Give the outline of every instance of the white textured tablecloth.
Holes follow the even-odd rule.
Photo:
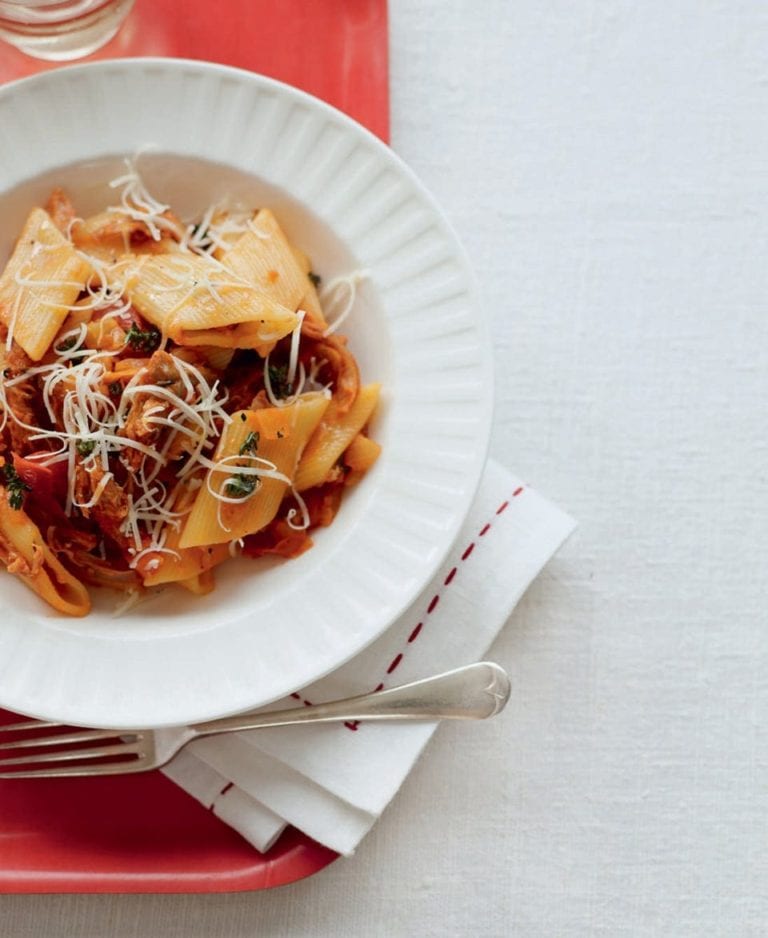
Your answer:
[[[393,144],[432,189],[457,227],[480,274],[494,322],[499,399],[491,453],[579,519],[579,530],[520,604],[491,655],[510,670],[516,691],[508,718],[472,728],[443,726],[395,801],[355,856],[298,885],[266,894],[195,897],[7,897],[0,899],[0,931],[11,938],[28,936],[222,938],[233,936],[544,938],[748,938],[768,933],[768,697],[766,404],[768,388],[768,8],[762,0],[391,0]]]

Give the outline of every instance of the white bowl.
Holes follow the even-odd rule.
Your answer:
[[[0,185],[0,263],[4,263],[30,206],[45,199],[52,185],[65,185],[82,214],[115,202],[105,183],[122,171],[122,158],[142,152],[141,169],[151,191],[184,213],[194,213],[228,192],[270,207],[324,278],[362,267],[372,274],[345,329],[365,380],[383,382],[383,404],[371,434],[384,446],[381,459],[360,485],[348,494],[332,527],[318,532],[313,549],[296,559],[277,563],[239,559],[218,568],[216,591],[201,598],[171,588],[114,618],[115,594],[104,592],[87,618],[75,621],[52,612],[14,577],[0,571],[0,706],[47,719],[104,727],[159,726],[207,719],[268,703],[330,672],[375,639],[416,598],[447,553],[470,506],[485,461],[492,408],[491,348],[468,261],[444,217],[414,176],[387,147],[348,117],[310,96],[269,79],[227,67],[182,60],[132,58],[60,69],[0,87]]]

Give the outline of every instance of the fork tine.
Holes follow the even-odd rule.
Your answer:
[[[10,724],[4,724],[0,725],[0,733],[22,731],[46,728],[53,728],[67,725],[62,723],[48,722],[40,720],[30,720],[32,719]]]
[[[82,730],[82,731],[65,734],[30,737],[6,743],[0,741],[0,761],[2,761],[2,754],[8,750],[27,748],[34,748],[83,742],[96,741],[103,739],[117,739],[123,736],[136,738],[136,734],[127,733],[123,734],[119,731],[111,730]]]
[[[84,749],[71,749],[58,752],[49,752],[36,755],[24,755],[11,758],[0,758],[0,770],[12,765],[24,765],[38,763],[46,764],[78,760],[96,759],[113,755],[140,755],[142,751],[137,743],[131,744],[120,743],[115,745]]]
[[[72,777],[112,775],[144,772],[153,767],[144,760],[140,758],[134,761],[124,761],[117,763],[107,763],[103,764],[91,763],[81,766],[56,765],[50,768],[22,769],[7,771],[0,771],[0,779],[24,779],[68,776]]]

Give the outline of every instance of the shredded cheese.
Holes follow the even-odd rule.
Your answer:
[[[309,526],[310,522],[310,518],[306,503],[304,499],[295,488],[291,485],[291,494],[296,501],[299,509],[292,508],[287,512],[286,519],[288,526],[294,530],[306,530]],[[302,516],[300,523],[294,523],[294,519],[298,513]]]
[[[335,332],[347,318],[353,309],[356,298],[358,285],[370,277],[370,272],[366,270],[359,270],[351,273],[334,278],[325,285],[321,294],[321,301],[326,312],[329,323],[323,334],[327,336]]]
[[[134,160],[125,159],[127,173],[109,182],[110,188],[116,189],[122,187],[120,206],[110,206],[108,210],[144,224],[153,240],[160,241],[164,231],[176,236],[181,235],[178,226],[163,214],[169,211],[170,206],[157,200],[150,194],[139,173]]]
[[[199,222],[188,225],[180,244],[181,249],[209,258],[216,250],[227,250],[231,245],[232,240],[246,231],[252,226],[252,212],[236,209],[227,209],[224,205],[213,203],[204,213]],[[214,220],[217,215],[222,215],[220,219]]]

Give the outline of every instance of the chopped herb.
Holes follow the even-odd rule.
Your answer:
[[[259,481],[257,477],[243,474],[237,474],[229,479],[225,484],[225,488],[228,496],[243,499],[249,497],[257,488]]]
[[[7,367],[3,370],[3,378],[7,379],[11,377],[12,373],[11,369]]]
[[[283,439],[285,435],[283,431],[280,429],[278,429],[276,435],[278,439]]]
[[[204,228],[201,222],[193,226],[191,234],[191,239],[197,242],[197,247],[204,249],[214,244],[206,226]]]
[[[3,467],[3,474],[7,491],[8,502],[11,508],[17,510],[21,508],[24,500],[24,493],[31,491],[31,487],[24,482],[18,475],[14,466],[10,463],[6,463]]]
[[[149,352],[153,351],[159,346],[161,338],[160,333],[156,328],[152,327],[147,330],[140,330],[135,323],[132,323],[124,341],[134,349]]]
[[[254,454],[257,452],[260,435],[257,431],[250,431],[245,438],[241,446],[239,451],[241,455]]]
[[[59,353],[63,353],[73,349],[77,342],[77,337],[71,336],[59,345],[55,346],[55,350]]]
[[[268,369],[269,375],[269,379],[273,395],[277,398],[287,398],[292,392],[292,386],[288,379],[288,369],[286,365],[276,366],[270,365]]]
[[[94,452],[96,444],[94,440],[79,440],[76,444],[77,451],[82,457],[87,458]]]
[[[247,417],[245,413],[241,413],[240,416],[241,421],[244,422],[247,420]]]
[[[308,272],[308,277],[311,282],[315,288],[319,287],[322,281],[321,276],[311,271]]]
[[[119,381],[114,381],[109,384],[108,387],[109,394],[114,397],[118,396],[122,393],[123,387],[122,383]]]

